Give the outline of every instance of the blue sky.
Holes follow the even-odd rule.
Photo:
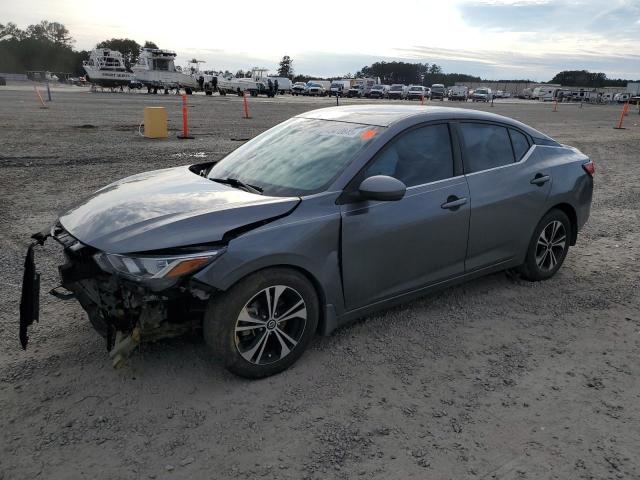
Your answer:
[[[55,20],[66,24],[75,38],[77,48],[88,49],[107,37],[129,37],[138,41],[153,40],[163,48],[176,50],[181,64],[193,57],[206,61],[205,68],[237,70],[257,66],[274,69],[284,53],[292,56],[296,72],[322,76],[335,76],[355,71],[377,60],[396,60],[438,63],[447,72],[468,73],[490,79],[521,78],[548,80],[558,71],[568,69],[585,69],[605,72],[610,77],[640,78],[640,0],[610,0],[606,2],[587,0],[445,0],[436,3],[416,0],[405,0],[397,5],[386,1],[327,3],[336,6],[336,10],[304,11],[306,3],[276,3],[267,1],[245,0],[240,8],[206,0],[191,0],[188,11],[180,11],[180,2],[168,4],[114,0],[106,3],[81,0],[23,0],[4,4],[1,22],[13,21],[22,27],[43,19]]]

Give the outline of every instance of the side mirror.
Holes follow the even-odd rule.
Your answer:
[[[389,176],[381,175],[377,175],[369,177],[362,181],[358,189],[361,196],[368,200],[385,201],[397,201],[403,198],[406,192],[406,185],[398,179]]]

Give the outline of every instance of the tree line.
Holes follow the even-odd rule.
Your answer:
[[[68,72],[76,74],[82,74],[82,61],[88,58],[88,51],[76,51],[72,48],[74,41],[65,26],[57,22],[51,22],[44,20],[37,24],[30,25],[24,30],[19,29],[14,23],[0,24],[0,72],[24,73],[34,70],[44,70],[60,72]]]
[[[601,72],[590,72],[586,70],[576,70],[572,71],[562,71],[555,75],[549,83],[572,86],[599,88],[608,87],[624,87],[630,81],[625,79],[611,79],[607,78],[606,74]]]
[[[30,25],[24,30],[17,27],[15,23],[0,24],[0,72],[15,73],[26,73],[30,71],[47,71],[59,73],[67,73],[77,76],[85,74],[81,63],[89,58],[89,51],[83,50],[77,51],[73,49],[75,41],[66,27],[61,23],[44,20],[37,24]],[[123,54],[125,64],[128,69],[137,62],[138,57],[143,47],[158,48],[154,42],[146,41],[142,46],[134,40],[125,38],[121,39],[113,38],[98,43],[95,48],[109,48],[118,51]]]
[[[36,24],[30,25],[25,29],[19,29],[15,23],[0,24],[0,72],[25,73],[29,71],[44,71],[68,73],[76,76],[85,74],[81,63],[89,58],[89,52],[84,50],[76,51],[73,47],[75,41],[66,27],[61,23],[44,20]],[[348,73],[342,76],[325,78],[325,80],[362,77],[379,78],[383,84],[421,84],[427,86],[439,83],[449,86],[459,82],[474,82],[489,81],[476,76],[457,73],[445,73],[441,67],[434,63],[414,63],[399,61],[381,61],[363,67],[354,74]],[[558,72],[549,83],[558,83],[562,85],[585,87],[625,86],[628,80],[622,79],[608,79],[605,73],[581,70]],[[158,48],[154,42],[146,41],[141,45],[134,40],[126,38],[113,38],[97,43],[96,48],[108,48],[119,51],[123,56],[126,68],[130,69],[137,61],[142,48]],[[296,73],[293,66],[293,59],[286,54],[279,63],[276,75],[298,81],[307,81],[320,78]],[[236,77],[251,76],[251,69],[236,71]],[[500,82],[517,81],[513,80],[500,80]],[[519,82],[528,82],[529,80],[516,80]]]

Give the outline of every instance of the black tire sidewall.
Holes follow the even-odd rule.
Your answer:
[[[293,269],[281,268],[269,268],[252,274],[241,280],[225,292],[211,299],[203,321],[203,332],[205,341],[215,355],[229,371],[245,378],[263,378],[283,371],[297,361],[304,352],[316,332],[319,316],[319,303],[315,289],[306,277]],[[265,365],[256,365],[245,360],[238,351],[235,344],[235,326],[240,311],[255,294],[272,285],[286,285],[298,291],[305,301],[307,310],[307,319],[302,337],[294,349],[284,359]]]
[[[572,231],[570,220],[564,212],[558,209],[553,209],[547,212],[537,225],[529,244],[526,256],[525,261],[520,270],[523,277],[528,280],[535,281],[545,280],[554,276],[563,264],[569,251],[569,247]],[[554,221],[559,221],[563,224],[566,234],[566,244],[561,257],[556,265],[552,270],[546,271],[540,269],[537,264],[535,259],[537,243],[543,229]]]

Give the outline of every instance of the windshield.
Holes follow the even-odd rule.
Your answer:
[[[422,87],[411,87],[410,90],[413,91],[422,91]]]
[[[320,87],[320,85],[315,83],[309,83],[308,86],[311,87]]]
[[[383,128],[351,123],[299,118],[293,118],[267,131],[243,145],[213,166],[208,175],[211,179],[216,178],[220,179],[233,178],[263,190],[265,195],[278,196],[300,196],[320,192],[326,189],[336,176],[341,173],[363,147],[380,132]]]
[[[383,90],[383,86],[381,85],[374,85],[373,87],[372,85],[372,90]]]
[[[403,86],[399,85],[395,85],[391,87],[390,90],[394,91],[398,91],[402,90]]]
[[[431,88],[432,91],[443,91],[444,89],[444,87],[440,85],[433,85]]]
[[[487,94],[487,90],[483,89],[479,89],[474,93],[479,94]]]

